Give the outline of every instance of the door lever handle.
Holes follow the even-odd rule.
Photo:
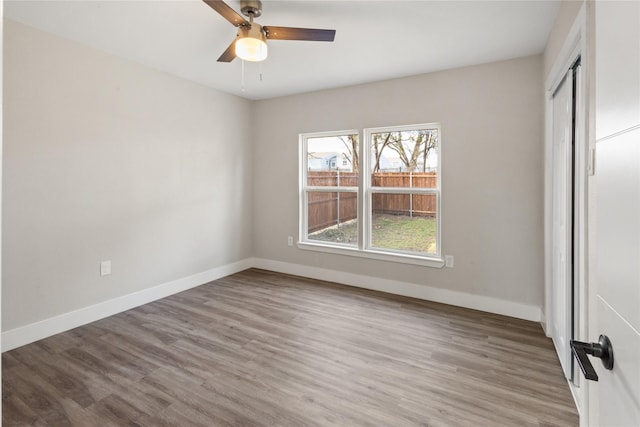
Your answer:
[[[598,377],[587,355],[591,355],[597,358],[600,358],[605,369],[609,370],[613,369],[614,359],[612,346],[608,337],[600,334],[598,343],[588,343],[572,340],[570,342],[571,349],[585,378],[589,380],[598,381]]]

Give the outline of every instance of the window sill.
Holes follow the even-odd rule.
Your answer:
[[[346,247],[339,247],[317,243],[303,242],[298,242],[297,246],[299,249],[351,256],[385,261],[416,265],[436,268],[440,268],[444,267],[445,263],[443,259],[434,257],[419,256],[406,254],[398,254],[373,250],[361,250],[357,248]]]

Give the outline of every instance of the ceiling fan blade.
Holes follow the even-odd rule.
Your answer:
[[[291,40],[314,41],[322,41],[333,42],[335,37],[336,30],[315,29],[286,27],[264,26],[263,28],[266,33],[266,38],[274,40]]]
[[[235,50],[235,44],[237,39],[235,39],[216,61],[219,62],[231,62],[235,59],[236,55]]]
[[[205,3],[217,12],[223,17],[236,27],[242,25],[250,25],[246,20],[223,1],[221,0],[203,0]]]

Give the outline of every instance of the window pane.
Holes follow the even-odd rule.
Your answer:
[[[359,163],[358,158],[358,134],[351,135],[324,137],[312,137],[307,139],[307,155],[306,159],[307,165],[307,185],[312,186],[326,186],[357,187]]]
[[[307,230],[309,240],[328,242],[357,246],[358,238],[357,211],[357,192],[307,192],[308,213]]]
[[[371,160],[372,186],[377,187],[437,188],[438,152],[438,129],[423,129],[416,130],[371,133]]]
[[[437,254],[437,199],[435,194],[402,194],[372,193],[371,246],[375,248],[433,254]]]

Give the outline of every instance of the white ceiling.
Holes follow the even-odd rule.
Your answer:
[[[113,54],[214,88],[250,99],[260,99],[400,77],[542,53],[559,7],[559,1],[536,0],[530,1],[376,1],[299,0],[291,1],[263,0],[263,15],[255,21],[263,25],[337,29],[335,42],[269,41],[269,58],[261,64],[245,63],[244,92],[242,88],[242,61],[237,59],[231,63],[217,63],[217,59],[235,37],[236,29],[201,0],[151,1],[48,1],[5,1],[4,11],[5,17]],[[230,6],[239,12],[239,0],[227,0]]]

